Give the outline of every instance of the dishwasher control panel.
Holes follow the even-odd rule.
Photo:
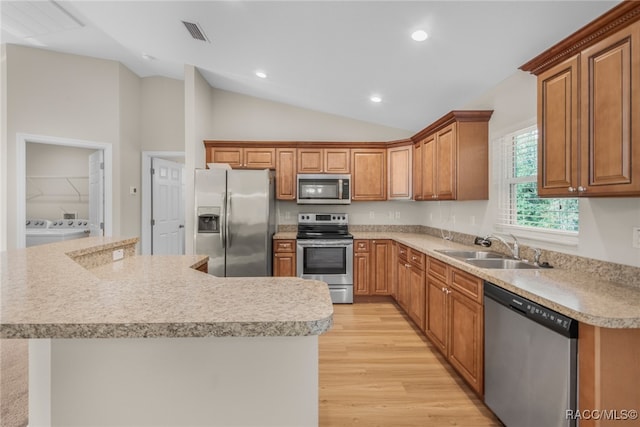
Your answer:
[[[490,298],[535,321],[565,336],[576,339],[578,330],[578,322],[571,318],[513,293],[491,283],[485,281],[484,288],[485,297]]]

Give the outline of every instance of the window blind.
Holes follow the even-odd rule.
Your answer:
[[[498,179],[499,193],[498,225],[562,231],[574,233],[578,231],[578,200],[574,198],[539,198],[537,191],[537,150],[538,134],[536,125],[502,137],[495,145],[499,151],[496,153],[500,172]]]

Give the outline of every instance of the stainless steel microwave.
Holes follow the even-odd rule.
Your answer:
[[[297,204],[351,204],[351,175],[347,174],[297,174]]]

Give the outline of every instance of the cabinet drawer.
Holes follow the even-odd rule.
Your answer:
[[[444,283],[448,283],[448,265],[443,262],[431,257],[427,257],[427,262],[428,274],[444,282]]]
[[[274,251],[277,252],[295,252],[295,240],[276,240],[274,246]]]
[[[457,290],[462,294],[479,303],[482,303],[483,290],[482,279],[455,268],[451,268],[451,286]]]
[[[408,261],[409,253],[409,249],[407,246],[400,244],[398,244],[398,251],[397,253],[399,258],[404,259],[402,260]]]
[[[354,252],[369,252],[370,248],[370,241],[366,239],[358,239],[354,241]]]
[[[413,249],[409,249],[408,259],[409,263],[410,263],[417,268],[422,271],[424,271],[425,263],[425,255],[422,253]]]

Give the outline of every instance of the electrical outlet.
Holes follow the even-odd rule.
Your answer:
[[[400,211],[396,211],[395,214],[395,219],[400,219],[401,215]]]
[[[370,211],[369,213],[369,217],[370,219],[374,219],[375,217],[375,213],[374,211]]]
[[[640,227],[633,227],[633,247],[636,248],[640,248]]]
[[[393,219],[394,215],[393,217],[393,211],[389,211],[388,213],[388,217],[389,219]]]
[[[471,225],[476,225],[476,216],[472,215],[470,218],[470,221]]]
[[[130,195],[136,195],[137,193],[137,188],[134,186],[130,186]]]
[[[124,250],[122,249],[118,249],[113,251],[112,256],[113,261],[117,261],[123,259],[124,257]]]

